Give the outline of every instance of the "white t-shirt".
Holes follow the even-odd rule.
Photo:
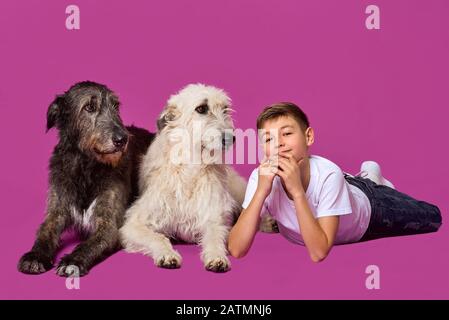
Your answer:
[[[371,212],[370,202],[366,195],[358,188],[348,183],[345,179],[342,170],[331,161],[319,156],[310,156],[310,181],[306,192],[306,196],[313,215],[317,218],[328,216],[340,216],[337,234],[334,243],[340,244],[359,241],[368,228]],[[304,245],[293,201],[289,199],[283,187],[279,176],[275,176],[271,192],[264,203],[261,215],[269,213],[278,223],[280,233],[289,240],[295,243]],[[246,209],[251,201],[257,188],[258,180],[258,167],[252,173],[249,179],[244,200],[242,206]]]

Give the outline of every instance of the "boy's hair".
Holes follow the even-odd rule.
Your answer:
[[[287,102],[281,102],[269,106],[264,109],[257,119],[257,129],[261,129],[263,125],[266,121],[276,119],[283,116],[290,116],[296,120],[302,130],[304,131],[310,126],[309,121],[307,116],[298,106],[293,103]]]

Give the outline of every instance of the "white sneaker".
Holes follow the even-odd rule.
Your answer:
[[[364,161],[361,166],[360,172],[356,175],[358,176],[372,180],[374,182],[379,185],[383,185],[395,189],[394,185],[389,181],[382,176],[381,171],[379,164],[373,161]]]

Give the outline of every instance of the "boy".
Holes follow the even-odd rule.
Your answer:
[[[309,154],[309,147],[314,143],[314,133],[304,112],[293,103],[280,103],[265,108],[256,121],[263,147],[265,157],[260,166],[253,171],[249,180],[243,204],[243,211],[229,234],[228,248],[231,255],[238,258],[243,256],[248,252],[259,226],[261,216],[269,214],[276,219],[280,233],[289,240],[295,243],[305,245],[312,261],[319,262],[326,258],[334,244],[342,244],[384,237],[431,232],[437,231],[442,223],[440,211],[435,205],[416,200],[394,189],[393,185],[381,175],[380,167],[374,161],[363,162],[360,174],[353,176],[343,173],[339,167],[327,159]]]

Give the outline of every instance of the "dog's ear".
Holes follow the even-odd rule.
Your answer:
[[[167,124],[167,122],[171,121],[176,119],[179,114],[175,106],[166,106],[163,111],[159,117],[157,121],[157,125],[158,131],[162,131],[162,130]]]
[[[47,132],[56,125],[60,116],[60,108],[62,107],[63,101],[63,96],[58,95],[48,108],[47,113],[47,128],[46,130]]]

